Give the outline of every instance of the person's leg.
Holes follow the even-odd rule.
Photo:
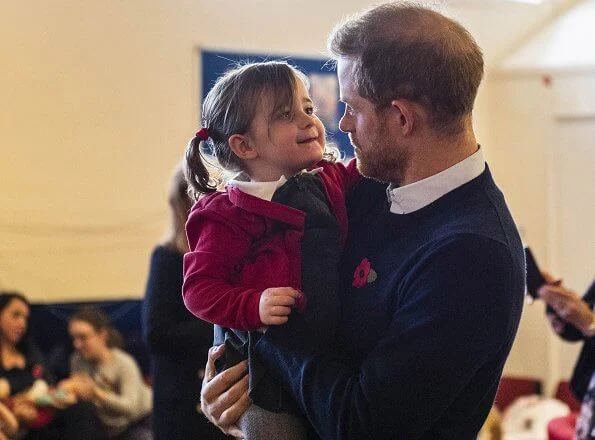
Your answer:
[[[154,438],[152,428],[152,416],[150,415],[133,424],[126,429],[122,434],[118,435],[117,440],[153,440]]]
[[[298,416],[287,413],[276,413],[265,410],[255,405],[251,405],[238,422],[238,426],[245,435],[245,440],[268,440],[273,439],[296,440],[305,440],[307,436],[305,421]]]
[[[222,440],[227,437],[213,424],[208,421],[204,415],[198,412],[197,403],[196,399],[181,399],[161,400],[155,403],[153,410],[153,430],[154,440],[185,440],[189,439],[200,440]]]
[[[57,412],[55,422],[59,426],[61,433],[60,439],[65,440],[101,440],[105,439],[102,427],[97,415],[95,406],[90,402],[81,401]]]

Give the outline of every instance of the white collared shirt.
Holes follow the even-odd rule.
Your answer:
[[[234,179],[230,180],[227,185],[235,187],[241,191],[252,196],[268,201],[271,201],[276,190],[287,182],[287,178],[282,175],[277,181],[263,182],[254,182],[249,180],[249,176],[242,172],[235,176]],[[324,168],[320,167],[307,171],[305,170],[301,173],[317,174]]]
[[[390,211],[396,214],[407,214],[418,210],[428,205],[453,190],[461,186],[479,176],[485,169],[485,160],[481,148],[476,152],[462,161],[434,175],[413,183],[400,187],[395,187],[391,184],[387,189],[387,196],[391,204]]]

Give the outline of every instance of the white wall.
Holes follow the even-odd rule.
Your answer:
[[[167,211],[165,200],[167,181],[197,125],[198,69],[197,47],[318,56],[324,52],[326,35],[343,12],[324,3],[309,0],[299,4],[300,15],[293,15],[291,2],[251,1],[130,0],[107,2],[81,2],[77,0],[48,1],[3,1],[0,15],[1,95],[3,104],[0,110],[0,177],[0,288],[17,288],[36,301],[84,298],[140,297],[143,293],[149,253],[165,226]],[[353,2],[353,12],[366,2]],[[291,19],[270,20],[290,15]]]
[[[562,119],[585,119],[585,114],[593,117],[591,122],[595,127],[595,112],[588,110],[595,100],[595,74],[562,72],[543,74],[502,71],[489,77],[485,86],[488,92],[488,137],[490,145],[490,162],[497,180],[505,193],[514,215],[523,233],[524,241],[532,247],[541,266],[563,277],[565,284],[582,294],[593,279],[595,256],[595,229],[589,219],[595,219],[595,206],[592,199],[585,191],[595,187],[595,178],[592,172],[595,161],[595,141],[588,137],[580,139],[583,150],[574,152],[564,139],[566,131]],[[525,307],[519,332],[505,370],[507,374],[535,376],[544,380],[548,393],[563,378],[569,378],[580,346],[563,343],[554,335],[544,318],[544,306],[539,302]]]
[[[486,84],[487,94],[488,138],[492,147],[492,162],[498,181],[504,190],[527,243],[533,248],[541,265],[563,278],[565,284],[582,294],[595,277],[595,177],[593,173],[595,159],[595,52],[588,49],[595,40],[595,32],[592,25],[595,21],[595,0],[587,0],[579,3],[510,54],[490,76]],[[558,381],[570,377],[581,344],[565,344],[553,333],[543,318],[543,304],[537,303],[525,308],[519,332],[505,370],[509,374],[536,376],[544,380],[547,392],[551,393]]]
[[[22,289],[33,301],[142,296],[149,254],[166,223],[165,190],[170,173],[196,128],[198,117],[198,47],[262,53],[323,56],[327,33],[343,16],[369,5],[370,1],[324,2],[305,0],[298,5],[285,1],[132,0],[113,2],[81,2],[77,0],[9,2],[3,2],[0,17],[0,51],[2,55],[0,93],[4,104],[0,110],[1,185],[0,196],[0,288]],[[530,11],[520,6],[514,10],[527,18]],[[490,48],[495,40],[484,33],[483,39]],[[478,26],[476,10],[472,20]]]

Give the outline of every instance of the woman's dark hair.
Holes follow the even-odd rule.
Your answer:
[[[95,331],[98,332],[102,330],[106,331],[108,336],[106,343],[109,348],[124,348],[124,342],[120,332],[113,327],[110,318],[102,311],[93,307],[83,307],[74,312],[70,317],[69,322],[78,321],[87,323],[92,326]]]
[[[0,291],[0,315],[4,310],[14,299],[22,302],[30,309],[30,303],[23,294],[15,291]],[[36,350],[32,340],[29,322],[27,328],[22,338],[16,345],[17,350],[24,355],[28,360],[33,350]]]
[[[202,108],[202,126],[208,130],[209,138],[205,141],[195,136],[188,144],[185,155],[186,159],[185,174],[190,186],[190,191],[196,200],[200,194],[215,192],[219,182],[209,173],[201,152],[210,150],[209,155],[214,157],[219,166],[229,171],[241,171],[242,163],[229,147],[228,140],[233,134],[244,134],[248,132],[262,98],[270,96],[275,100],[271,110],[271,117],[285,108],[294,108],[296,81],[301,80],[307,85],[307,77],[284,61],[268,61],[241,65],[227,72],[217,80],[205,98]]]

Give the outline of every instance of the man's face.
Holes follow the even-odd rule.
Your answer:
[[[398,147],[399,141],[394,128],[389,122],[390,107],[385,109],[377,110],[376,106],[369,100],[360,96],[356,89],[353,77],[355,63],[351,60],[344,58],[340,58],[337,65],[340,90],[340,99],[345,105],[345,111],[340,121],[339,128],[348,134],[356,156],[358,168],[362,175],[384,182],[398,183],[403,174],[405,167],[406,159],[402,149]]]

